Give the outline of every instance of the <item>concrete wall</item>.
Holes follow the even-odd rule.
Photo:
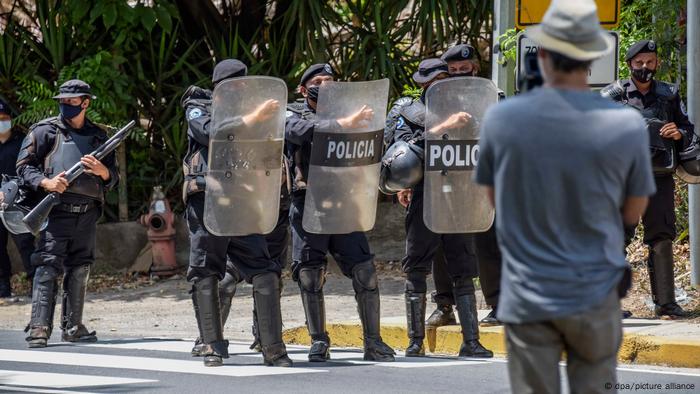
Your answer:
[[[129,268],[148,241],[145,227],[135,222],[99,224],[97,228],[97,241],[96,260],[94,270],[98,272],[106,272],[122,270]],[[403,256],[405,249],[404,210],[399,204],[385,203],[379,203],[376,226],[368,235],[372,250],[378,261],[395,260],[400,260]],[[184,266],[188,263],[189,249],[189,243],[186,222],[179,216],[176,222],[177,234],[176,243],[177,260],[180,265]],[[8,249],[13,265],[13,272],[21,272],[23,269],[13,241],[8,241]]]

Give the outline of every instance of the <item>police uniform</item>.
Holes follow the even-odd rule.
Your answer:
[[[354,232],[346,234],[312,234],[303,229],[302,223],[313,136],[315,128],[326,129],[328,125],[323,125],[316,116],[315,109],[310,106],[307,101],[302,100],[288,105],[285,134],[286,142],[285,152],[289,161],[293,179],[291,196],[290,219],[292,238],[292,269],[293,279],[298,282],[305,310],[307,325],[312,341],[309,357],[309,361],[326,361],[329,357],[330,340],[325,328],[325,309],[323,291],[328,253],[332,254],[344,275],[352,279],[363,327],[366,360],[393,361],[393,350],[383,343],[379,331],[379,301],[378,282],[373,260],[366,235],[362,232]],[[331,67],[326,64],[316,64],[308,68],[302,77],[300,85],[304,86],[306,82],[317,75],[333,75]]]
[[[8,238],[11,236],[19,252],[25,271],[30,282],[33,281],[34,269],[31,263],[31,255],[34,250],[34,245],[35,237],[31,234],[27,233],[23,234],[11,234],[4,226],[0,226],[0,297],[11,297],[11,290],[10,281],[12,274],[12,270],[10,258],[7,252],[7,246]],[[25,135],[17,127],[9,129],[11,134],[7,140],[0,144],[0,174],[11,177],[16,176],[16,164],[18,155]],[[0,113],[9,113],[4,103],[0,101]]]
[[[441,245],[447,266],[447,270],[452,282],[454,296],[462,328],[464,342],[460,352],[460,356],[472,356],[491,357],[492,353],[482,347],[478,340],[478,328],[475,293],[473,278],[478,277],[477,260],[474,252],[472,236],[465,234],[437,234],[428,229],[423,219],[423,180],[412,188],[412,194],[405,221],[406,235],[406,255],[403,259],[402,266],[407,278],[405,296],[409,341],[406,356],[420,356],[424,354],[426,295],[427,289],[426,278],[437,250]],[[393,141],[413,141],[420,146],[424,146],[425,113],[424,92],[421,98],[402,108]],[[441,59],[428,59],[422,61],[413,77],[416,82],[423,84],[428,83],[443,73],[447,73],[447,64]]]
[[[647,121],[649,131],[652,154],[652,165],[654,169],[657,193],[650,197],[648,208],[642,218],[644,229],[644,242],[649,248],[648,268],[653,298],[657,315],[665,314],[683,316],[685,312],[676,304],[674,291],[673,258],[672,242],[676,238],[673,167],[663,163],[675,163],[677,153],[687,147],[692,138],[694,127],[689,120],[683,103],[675,85],[651,79],[650,89],[645,95],[638,90],[633,79],[617,81],[601,90],[601,94],[614,100],[638,109]],[[653,41],[643,40],[631,46],[626,55],[627,64],[638,54],[647,52],[656,53],[656,46]],[[654,124],[661,125],[674,122],[683,137],[678,141],[662,138]],[[627,232],[628,242],[634,234],[634,228],[629,228]]]
[[[481,322],[488,325],[499,324],[495,317],[495,311],[497,307],[500,287],[501,257],[496,238],[494,225],[488,231],[474,235],[474,248],[477,257],[480,283],[483,295],[487,304],[492,307],[492,312]],[[432,295],[432,300],[437,306],[436,310],[429,317],[426,324],[430,327],[437,327],[456,323],[452,308],[454,304],[453,289],[446,262],[440,249],[434,259],[432,269],[435,291]],[[471,60],[475,59],[476,50],[468,44],[459,44],[448,49],[439,59],[446,62]],[[475,75],[475,69],[470,73],[451,73],[450,77],[471,76]]]
[[[186,278],[193,283],[192,292],[193,304],[199,327],[202,345],[196,353],[204,357],[205,366],[220,366],[223,358],[228,358],[228,342],[223,339],[223,322],[228,313],[237,282],[243,279],[252,284],[255,307],[258,311],[263,311],[258,321],[264,360],[267,365],[291,366],[281,335],[281,315],[279,303],[280,267],[271,257],[265,237],[258,234],[243,236],[217,236],[210,233],[204,225],[204,197],[211,119],[211,91],[192,86],[187,90],[181,101],[188,126],[188,150],[183,163],[184,180],[183,197],[186,203],[186,215],[191,243],[189,268]],[[244,64],[232,58],[221,62],[215,67],[213,78],[214,85],[226,78],[244,76],[247,70]]]
[[[32,263],[35,267],[32,295],[32,312],[30,322],[26,330],[30,332],[27,338],[30,347],[44,347],[51,334],[56,295],[58,290],[57,279],[61,271],[64,271],[62,313],[61,317],[62,341],[96,341],[95,331],[89,332],[82,323],[82,315],[89,272],[95,257],[95,241],[96,223],[101,215],[105,191],[114,188],[119,179],[115,157],[113,153],[101,160],[109,171],[110,178],[106,183],[100,177],[85,173],[72,182],[65,192],[60,195],[60,203],[52,209],[48,219],[48,225],[40,234],[36,250],[32,256]],[[86,118],[82,129],[73,129],[62,115],[39,121],[31,127],[22,145],[17,162],[17,173],[32,191],[40,192],[41,180],[54,177],[78,163],[83,156],[91,153],[108,139],[105,129]],[[90,96],[90,87],[84,81],[72,80],[61,85],[57,98]]]

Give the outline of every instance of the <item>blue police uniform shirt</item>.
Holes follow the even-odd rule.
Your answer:
[[[632,196],[649,196],[655,192],[648,144],[649,140],[642,117],[638,112],[605,99],[594,92],[541,88],[503,102],[488,111],[482,124],[479,161],[475,177],[478,183],[495,187],[496,228],[503,259],[503,268],[497,317],[504,322],[514,324],[552,320],[587,311],[599,304],[615,289],[622,276],[625,266],[623,222],[621,212],[625,199]]]
[[[11,176],[16,176],[16,164],[18,156],[24,136],[24,134],[18,131],[11,131],[12,135],[4,143],[0,143],[0,173]]]

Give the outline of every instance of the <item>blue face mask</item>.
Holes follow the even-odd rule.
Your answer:
[[[9,120],[2,120],[4,121],[0,121],[0,134],[5,134],[9,132],[11,128],[11,121]]]
[[[62,114],[63,118],[69,120],[74,118],[81,113],[83,109],[81,104],[77,105],[72,105],[64,103],[60,103],[59,105],[61,116]]]

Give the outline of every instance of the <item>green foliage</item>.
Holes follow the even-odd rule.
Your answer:
[[[410,76],[421,58],[435,56],[456,42],[468,42],[481,49],[482,69],[488,73],[492,3],[475,0],[454,1],[440,0],[353,0],[331,1],[303,0],[190,1],[176,0],[37,0],[33,2],[11,0],[10,12],[1,15],[0,50],[0,94],[20,115],[14,119],[24,127],[46,117],[56,115],[58,107],[52,98],[59,84],[69,79],[80,78],[90,83],[97,98],[92,102],[87,116],[94,121],[119,126],[131,119],[138,119],[143,128],[132,133],[127,145],[127,166],[130,215],[134,218],[146,208],[153,184],[161,184],[176,209],[180,208],[181,161],[187,150],[186,127],[180,101],[183,91],[192,83],[209,88],[214,63],[226,58],[237,57],[248,65],[250,74],[273,75],[284,79],[292,91],[306,67],[314,62],[331,62],[343,80],[390,79],[392,96],[397,97],[406,89],[410,95],[420,95]],[[108,195],[107,214],[113,218],[115,195]]]

